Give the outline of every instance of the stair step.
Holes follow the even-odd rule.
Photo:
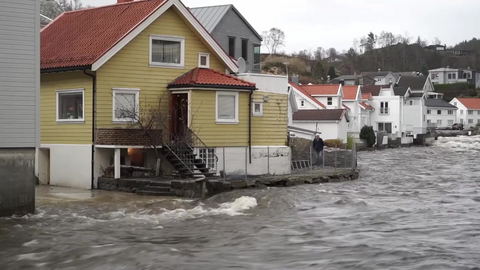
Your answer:
[[[167,193],[171,191],[170,188],[171,187],[167,187],[151,186],[147,186],[139,190],[142,191],[146,191],[161,192],[165,192]]]
[[[176,195],[170,192],[162,192],[148,191],[140,190],[136,192],[137,195],[146,196],[174,196]]]
[[[169,189],[170,185],[170,182],[159,182],[153,181],[148,185],[151,186],[164,187],[168,187]]]

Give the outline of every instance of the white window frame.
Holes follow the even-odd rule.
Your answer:
[[[136,88],[112,88],[113,92],[112,94],[113,98],[112,103],[112,122],[115,123],[128,123],[132,122],[132,119],[128,119],[116,118],[115,113],[116,98],[116,94],[135,94],[135,109],[139,109],[140,105],[139,98],[140,89]]]
[[[468,124],[473,124],[474,123],[474,119],[468,119]]]
[[[198,152],[197,153],[199,158],[202,159],[207,167],[208,168],[212,170],[216,170],[217,165],[216,158],[216,148],[197,148]],[[213,166],[209,166],[209,161],[213,161]]]
[[[454,120],[448,120],[448,124],[449,126],[454,124]]]
[[[210,53],[204,53],[200,52],[198,55],[198,67],[201,68],[210,68]],[[207,57],[206,65],[202,65],[201,63],[201,59],[203,56]]]
[[[59,123],[85,123],[85,89],[83,88],[79,88],[75,89],[68,89],[56,90],[56,122]],[[59,95],[64,93],[81,93],[82,95],[82,119],[59,119]]]
[[[301,99],[300,102],[300,108],[305,108],[306,106],[306,100],[305,99]]]
[[[236,92],[216,91],[215,116],[216,122],[218,124],[239,124],[239,94],[240,93]],[[219,95],[222,96],[227,95],[234,96],[235,98],[235,119],[219,119],[218,116],[218,99]]]
[[[264,116],[263,115],[263,103],[265,102],[261,101],[258,101],[256,100],[252,102],[252,115],[256,117]],[[260,111],[259,113],[255,112],[255,104],[260,104]]]
[[[441,119],[438,119],[437,122],[437,127],[438,125],[442,126],[443,122]]]
[[[453,110],[448,110],[448,115],[453,115]]]
[[[186,38],[177,36],[155,35],[150,35],[149,42],[149,61],[150,67],[154,67],[175,68],[179,68],[183,69],[185,65],[185,39]],[[180,42],[181,44],[180,52],[181,54],[180,62],[179,64],[173,63],[169,63],[153,62],[152,59],[152,46],[153,40],[162,40],[167,41]]]
[[[327,104],[328,106],[332,106],[333,104],[333,97],[327,97]]]
[[[468,115],[473,115],[473,110],[467,110]]]
[[[460,114],[463,115],[463,110],[460,110]]]
[[[442,110],[437,110],[437,115],[442,115]]]
[[[427,114],[431,114],[431,110],[427,110]]]

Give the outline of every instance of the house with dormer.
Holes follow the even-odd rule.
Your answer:
[[[88,189],[96,188],[98,179],[111,167],[114,179],[124,177],[124,168],[155,168],[160,160],[163,170],[185,178],[214,176],[221,173],[262,174],[267,173],[264,163],[269,151],[277,154],[269,169],[270,174],[290,173],[290,149],[287,145],[287,130],[288,90],[286,78],[275,78],[273,84],[265,83],[268,78],[239,73],[237,62],[228,54],[180,0],[154,0],[136,1],[120,0],[115,4],[64,13],[41,30],[41,78],[40,101],[41,134],[39,151],[44,159],[37,169],[45,177],[44,182],[54,185]],[[145,126],[140,123],[151,118]]]

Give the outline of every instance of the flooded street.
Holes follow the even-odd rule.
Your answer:
[[[243,190],[219,195],[204,201],[179,199],[142,197],[130,194],[83,191],[59,188],[41,187],[37,190],[37,215],[0,219],[0,269],[90,269],[107,270],[130,269],[422,269],[480,269],[480,235],[480,204],[479,171],[480,136],[479,137],[441,138],[432,148],[409,148],[359,153],[360,179],[353,182],[298,186],[290,188],[271,188],[259,190]]]

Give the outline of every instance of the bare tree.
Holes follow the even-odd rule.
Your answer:
[[[91,7],[89,6],[84,6],[81,0],[41,0],[40,4],[41,6],[40,10],[41,14],[50,18],[53,19],[57,17],[62,13],[68,11],[72,11]]]
[[[441,40],[437,37],[436,36],[432,42],[433,45],[441,45],[442,41],[441,43]]]
[[[268,31],[264,31],[262,34],[263,41],[264,45],[268,49],[270,54],[276,54],[278,49],[283,46],[285,45],[285,35],[283,31],[277,28],[272,28]]]

